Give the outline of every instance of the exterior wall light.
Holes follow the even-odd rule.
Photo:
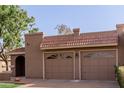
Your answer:
[[[77,57],[80,55],[77,53],[74,55]]]

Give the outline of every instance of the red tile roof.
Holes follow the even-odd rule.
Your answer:
[[[25,47],[20,47],[22,48],[17,48],[11,51],[12,52],[25,52]]]
[[[20,54],[25,53],[25,47],[20,47],[22,48],[18,48],[13,50],[9,52],[10,55],[14,54],[18,54],[22,53]]]
[[[82,33],[78,36],[73,35],[75,34],[67,35],[62,35],[52,36],[48,36],[44,37],[43,41],[40,46],[42,50],[43,49],[47,49],[62,48],[69,48],[74,47],[72,48],[80,47],[89,46],[102,45],[100,46],[105,45],[111,45],[109,44],[117,45],[118,43],[118,35],[116,30],[112,31],[98,32],[85,33]]]

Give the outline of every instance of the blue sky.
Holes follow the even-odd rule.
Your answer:
[[[28,5],[26,6],[21,6],[21,8],[25,9],[28,13],[29,16],[34,16],[36,20],[36,27],[38,27],[40,31],[44,32],[45,35],[55,35],[57,34],[57,30],[53,29],[55,28],[57,24],[64,24],[68,25],[71,29],[76,28],[80,28],[81,32],[90,32],[103,31],[116,29],[116,24],[124,23],[124,6],[118,6],[120,5],[112,6],[102,6],[98,5],[94,6],[93,5],[85,6],[87,5],[77,6],[79,5],[71,6],[46,6],[40,5],[42,6],[34,5]]]

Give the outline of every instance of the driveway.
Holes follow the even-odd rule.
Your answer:
[[[34,79],[24,79],[26,80],[22,82],[26,82],[28,83],[19,87],[22,88],[31,88],[29,87],[33,88],[31,87],[37,88],[35,87],[44,88],[119,88],[119,86],[117,82],[115,81],[101,81],[87,80],[79,80],[81,81],[77,80],[48,80]]]

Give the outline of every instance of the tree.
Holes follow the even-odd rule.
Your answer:
[[[0,8],[0,38],[4,39],[3,40],[3,44],[4,45],[0,46],[0,59],[1,57],[4,62],[5,62],[6,66],[6,70],[8,71],[8,60],[9,54],[8,56],[9,51],[14,50],[12,49],[18,48],[23,46],[23,39],[24,41],[23,34],[26,33],[30,33],[37,32],[38,30],[37,28],[33,28],[34,24],[35,25],[34,21],[35,23],[35,18],[31,16],[32,17],[29,17],[26,11],[22,9],[18,6],[12,5],[1,5]]]
[[[70,28],[71,27],[66,26],[68,25],[60,24],[62,25],[58,25],[54,28],[58,30],[58,34],[63,35],[73,34],[72,33],[72,32]]]

